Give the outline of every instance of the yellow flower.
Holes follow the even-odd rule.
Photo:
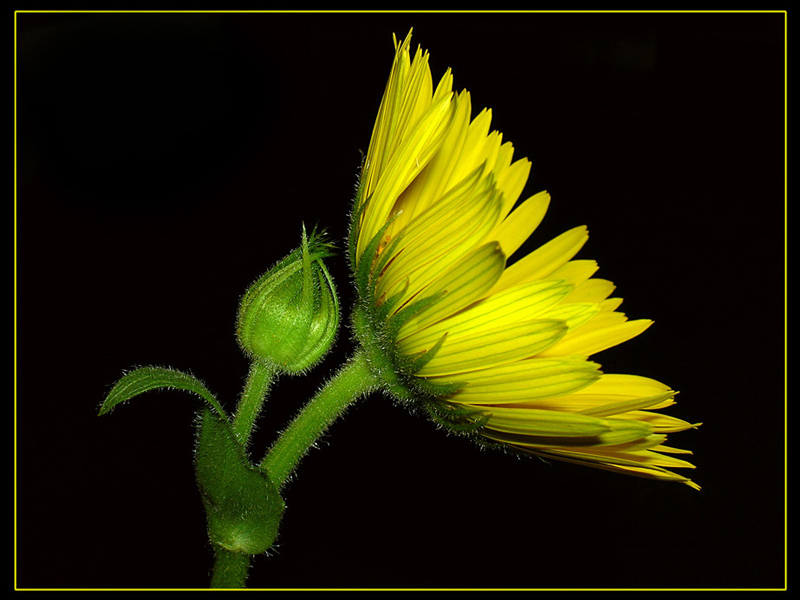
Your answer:
[[[355,333],[367,351],[372,366],[396,397],[411,400],[451,430],[471,432],[484,441],[536,455],[645,477],[682,482],[699,489],[691,480],[668,469],[695,467],[674,455],[691,453],[665,446],[666,435],[697,426],[653,411],[674,404],[675,391],[655,380],[633,375],[603,374],[589,356],[639,335],[651,324],[650,320],[628,320],[618,309],[622,299],[609,297],[615,287],[610,281],[592,278],[598,266],[593,260],[572,260],[589,236],[584,226],[571,229],[506,267],[507,261],[542,221],[551,198],[543,191],[516,205],[530,172],[528,159],[513,160],[513,146],[490,128],[491,111],[485,108],[473,119],[469,92],[454,93],[449,69],[434,88],[426,52],[418,48],[411,59],[409,35],[400,45],[395,38],[395,57],[363,167],[352,219],[349,253],[360,297],[354,315]]]

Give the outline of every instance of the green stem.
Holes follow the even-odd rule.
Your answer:
[[[211,588],[244,588],[250,564],[250,556],[242,553],[229,551],[220,547],[216,547],[215,562],[211,582]]]
[[[347,407],[360,397],[377,388],[380,381],[372,371],[363,351],[360,351],[309,401],[286,430],[284,430],[265,457],[260,466],[266,469],[277,487],[281,488],[308,450]]]
[[[237,411],[232,424],[233,431],[239,443],[246,448],[256,419],[260,412],[265,398],[277,371],[273,365],[264,361],[254,360],[251,364],[246,384],[237,407]]]

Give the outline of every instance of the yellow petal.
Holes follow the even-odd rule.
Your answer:
[[[525,187],[531,168],[531,162],[527,159],[519,159],[506,168],[502,169],[497,172],[497,184],[503,196],[503,216],[508,215]],[[501,156],[503,155],[503,149],[507,149],[509,161],[513,152],[513,147],[510,143],[506,143],[501,148]],[[499,161],[502,157],[497,157]]]
[[[597,303],[600,311],[608,312],[612,312],[617,310],[623,301],[623,298],[608,298]]]
[[[589,460],[586,456],[576,455],[568,455],[561,453],[533,449],[530,453],[538,456],[600,469],[623,474],[659,480],[681,482],[699,491],[700,486],[685,477],[656,466],[642,466],[633,462],[633,464],[621,464],[596,460]]]
[[[486,161],[486,150],[487,138],[491,121],[491,109],[484,108],[475,118],[469,126],[461,154],[454,165],[454,169],[451,176],[452,180],[457,181],[467,175],[480,165]]]
[[[493,410],[485,427],[494,431],[515,434],[525,437],[530,436],[534,438],[593,438],[609,432],[610,428],[605,420],[578,414],[555,411],[523,409],[504,408]]]
[[[557,319],[565,321],[570,330],[575,329],[582,326],[588,322],[600,312],[600,308],[597,304],[585,303],[580,303],[562,304],[546,311],[541,316],[541,318]]]
[[[539,225],[543,219],[549,205],[550,197],[546,192],[541,192],[528,199],[507,216],[504,220],[490,236],[499,241],[505,254],[510,257],[514,253]]]
[[[598,310],[597,314],[591,319],[583,325],[581,326],[580,331],[573,332],[573,335],[584,334],[591,331],[595,331],[600,329],[604,329],[627,322],[627,317],[624,313],[618,312],[604,312]]]
[[[476,247],[478,242],[493,228],[500,215],[500,205],[496,192],[489,181],[482,178],[477,170],[471,178],[463,182],[407,226],[396,243],[385,250],[393,255],[378,283],[378,296],[384,295],[388,297],[407,287],[407,294],[414,295]]]
[[[666,407],[674,404],[673,397],[675,393],[667,386],[655,380],[643,377],[630,375],[602,374],[590,384],[575,391],[552,397],[534,398],[523,403],[526,407],[577,412],[599,416],[609,416],[613,413],[618,418],[625,418],[626,413],[613,412],[643,408],[654,410]],[[653,419],[643,416],[640,420],[647,421],[659,432],[664,432]],[[611,414],[607,410],[608,406],[613,406]],[[538,358],[535,360],[555,360]]]
[[[588,240],[588,233],[585,226],[579,226],[560,235],[519,260],[507,268],[493,291],[495,292],[538,279],[544,279],[572,258]]]
[[[566,328],[562,321],[535,320],[495,329],[482,330],[471,336],[448,337],[435,356],[418,374],[425,377],[436,376],[446,376],[508,363],[532,356],[544,348],[552,344],[562,336]]]
[[[665,442],[667,435],[653,433],[646,436],[627,443],[618,444],[612,447],[616,452],[639,452],[645,450],[650,450],[659,451],[662,446],[663,440]],[[603,448],[611,449],[611,446],[606,446]]]
[[[576,286],[584,281],[588,280],[598,269],[598,265],[596,261],[592,260],[580,259],[582,260],[571,260],[554,271],[548,277],[548,279],[559,279],[564,280]]]
[[[486,137],[483,148],[483,161],[486,165],[488,170],[495,174],[497,165],[497,159],[499,155],[502,142],[502,134],[496,131],[493,131]]]
[[[363,216],[362,229],[359,235],[359,256],[367,242],[372,239],[387,221],[399,195],[426,165],[438,148],[450,124],[452,115],[450,98],[444,98],[431,107],[421,119],[419,123],[386,162],[384,172],[381,173]],[[372,167],[365,164],[365,171]]]
[[[615,286],[611,281],[595,278],[583,282],[576,286],[573,292],[564,301],[565,303],[574,302],[580,303],[585,302],[597,303],[606,299],[615,290]]]
[[[666,446],[662,444],[656,448],[657,451],[666,453],[675,454],[684,454],[689,455],[694,454],[690,450],[682,449],[671,447]]]
[[[468,92],[463,92],[454,97],[453,122],[438,151],[426,166],[402,194],[402,205],[396,208],[403,211],[390,227],[389,234],[393,236],[408,223],[426,210],[460,182],[451,180],[452,173],[466,138],[471,110],[470,98]]]
[[[697,428],[700,424],[693,424],[678,418],[667,415],[637,410],[618,414],[615,418],[636,420],[649,423],[655,431],[663,433],[673,433],[683,431],[690,429]]]
[[[448,379],[455,383],[462,382],[468,384],[452,396],[452,401],[465,404],[502,405],[571,393],[588,385],[600,376],[597,364],[585,360],[565,359],[558,360],[548,359],[525,359],[508,364],[452,376]]]
[[[602,375],[600,379],[593,383],[590,387],[585,389],[580,393],[593,394],[599,394],[628,397],[643,397],[652,396],[671,391],[670,387],[654,379],[636,375],[616,374],[606,374]]]
[[[398,338],[406,337],[423,328],[444,318],[470,304],[480,297],[493,286],[501,274],[505,259],[497,243],[491,243],[478,248],[425,289],[423,296],[428,297],[443,293],[443,297],[430,308],[414,316],[401,327]]]
[[[506,141],[500,147],[495,165],[495,171],[498,176],[498,182],[501,178],[506,176],[507,172],[512,166],[512,162],[514,151],[514,147],[510,142]],[[531,163],[526,158],[516,162],[526,162]],[[503,188],[504,194],[507,191]],[[526,173],[525,179],[527,179],[527,175]],[[511,205],[513,206],[513,201]]]
[[[580,413],[601,417],[616,415],[639,409],[650,408],[657,406],[671,405],[675,393],[671,391],[648,397],[628,399],[615,402],[607,402],[608,397],[600,397],[601,401],[594,406],[581,410]],[[596,399],[596,396],[585,395],[584,398]]]
[[[596,353],[624,342],[640,334],[651,325],[652,321],[645,319],[630,321],[602,328],[583,331],[587,326],[569,332],[569,339],[565,338],[541,353],[540,356],[590,356]],[[595,318],[608,314],[620,314],[618,313],[599,313]]]
[[[537,281],[483,298],[466,309],[417,333],[414,340],[409,340],[408,350],[412,353],[435,344],[445,332],[454,337],[475,333],[483,329],[504,326],[512,327],[520,321],[538,318],[549,309],[556,306],[570,291],[572,287],[559,281]]]
[[[395,56],[373,129],[368,151],[365,162],[365,169],[362,175],[362,185],[364,189],[364,199],[370,196],[391,150],[390,145],[400,140],[394,134],[394,124],[397,119],[396,114],[399,109],[399,104],[402,93],[401,87],[404,80],[403,72],[409,68],[409,60],[408,48],[410,41],[410,34],[399,46],[395,38]]]
[[[555,449],[548,449],[548,452],[568,457],[591,461],[605,462],[611,464],[636,467],[646,465],[652,467],[677,468],[684,468],[695,469],[694,465],[686,461],[670,456],[666,456],[649,450],[633,452],[617,452],[613,448],[597,447],[570,449],[561,448]]]
[[[579,418],[588,416],[569,412],[531,409],[514,407],[495,407],[490,409],[491,415],[481,433],[486,437],[519,446],[534,448],[548,448],[575,447],[577,451],[595,452],[595,448],[604,447],[610,448],[644,439],[652,434],[652,430],[647,424],[592,417],[593,420],[585,421]],[[585,427],[576,425],[571,433],[561,432],[558,427],[573,424],[585,424]]]

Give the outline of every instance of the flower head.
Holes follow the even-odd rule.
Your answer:
[[[452,430],[470,432],[483,441],[543,457],[588,465],[619,472],[699,486],[669,469],[694,467],[675,455],[689,452],[665,446],[666,435],[696,426],[654,411],[674,404],[675,391],[655,380],[633,375],[604,374],[588,357],[639,335],[652,323],[648,320],[629,320],[618,309],[622,299],[610,297],[615,287],[610,281],[594,278],[597,263],[573,258],[588,239],[586,227],[574,227],[508,266],[507,262],[543,219],[551,197],[544,191],[518,203],[530,170],[528,159],[513,159],[513,146],[490,128],[491,111],[485,108],[473,118],[469,92],[454,93],[449,69],[434,87],[426,53],[419,48],[411,59],[409,35],[401,44],[395,40],[395,58],[364,163],[354,209],[349,251],[360,298],[354,316],[355,330],[387,388],[396,396],[424,406],[435,420]]]

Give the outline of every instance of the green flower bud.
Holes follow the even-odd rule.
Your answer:
[[[302,245],[279,262],[249,287],[240,304],[237,325],[237,338],[244,352],[255,360],[264,360],[276,366],[280,371],[291,374],[298,374],[316,365],[332,346],[339,325],[339,306],[334,284],[322,260],[330,255],[329,247],[314,234],[308,240],[304,228]]]

